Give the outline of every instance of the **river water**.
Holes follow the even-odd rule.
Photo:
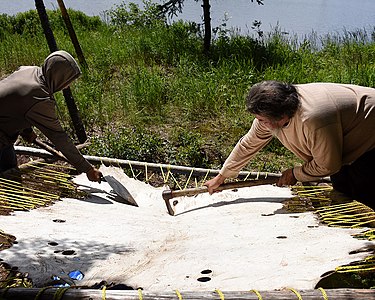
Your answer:
[[[264,5],[259,5],[248,0],[211,0],[211,14],[213,27],[217,27],[226,20],[227,29],[231,28],[242,34],[252,34],[256,32],[251,28],[254,20],[259,20],[262,24],[260,28],[265,32],[273,31],[276,27],[285,32],[302,37],[314,32],[319,35],[340,33],[362,29],[373,32],[375,24],[375,0],[264,0]],[[103,16],[103,12],[110,9],[119,4],[133,2],[142,5],[142,0],[125,1],[121,0],[63,0],[66,6],[83,12],[89,15]],[[202,23],[202,14],[201,1],[185,0],[183,13],[172,19],[172,21],[180,19]],[[33,0],[0,0],[0,13],[13,14],[35,8]],[[45,6],[49,9],[58,8],[57,1],[45,0]]]

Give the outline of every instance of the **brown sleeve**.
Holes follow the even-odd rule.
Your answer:
[[[27,112],[26,117],[29,122],[38,129],[55,145],[58,150],[62,152],[72,165],[80,172],[88,172],[92,167],[90,163],[86,160],[75,146],[72,141],[62,127],[57,117],[55,109],[55,102],[52,100],[45,100],[36,104]]]

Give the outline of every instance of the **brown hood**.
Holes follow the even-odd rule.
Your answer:
[[[67,87],[70,83],[81,75],[81,71],[76,61],[70,54],[65,51],[57,51],[50,54],[45,60],[42,66],[42,70],[48,90],[52,94],[61,90]]]

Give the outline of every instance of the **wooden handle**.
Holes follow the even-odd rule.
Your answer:
[[[46,144],[38,139],[36,139],[35,138],[34,143],[43,149],[47,151],[53,155],[65,161],[68,161],[66,157],[61,153],[55,149]]]
[[[220,191],[245,187],[258,186],[256,185],[273,184],[278,182],[280,176],[275,176],[267,178],[254,180],[250,180],[234,182],[225,183],[219,186],[215,191]],[[195,196],[195,195],[208,192],[208,188],[205,186],[201,186],[203,187],[185,189],[183,190],[165,190],[161,193],[164,200],[169,200],[176,197],[187,196]]]

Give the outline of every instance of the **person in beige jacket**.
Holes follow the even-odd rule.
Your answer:
[[[13,144],[20,134],[27,142],[33,142],[36,136],[32,128],[36,127],[60,150],[75,168],[80,172],[85,172],[89,180],[100,182],[102,174],[85,159],[77,149],[67,134],[62,127],[57,117],[54,93],[58,92],[67,87],[76,79],[80,76],[81,72],[77,63],[73,57],[68,53],[64,51],[57,51],[50,54],[44,61],[42,67],[34,66],[23,66],[0,82],[0,172],[2,172],[17,167],[17,160]]]
[[[278,138],[283,145],[304,161],[302,165],[283,171],[278,182],[277,186],[294,185],[298,181],[302,182],[315,181],[327,176],[331,177],[332,184],[335,189],[370,206],[375,207],[375,190],[372,186],[375,182],[375,89],[356,85],[329,83],[290,84],[276,81],[267,81],[256,84],[252,87],[246,99],[247,110],[256,116],[248,133],[240,139],[225,162],[218,175],[205,183],[211,195],[227,178],[236,177],[242,168],[274,137]]]

